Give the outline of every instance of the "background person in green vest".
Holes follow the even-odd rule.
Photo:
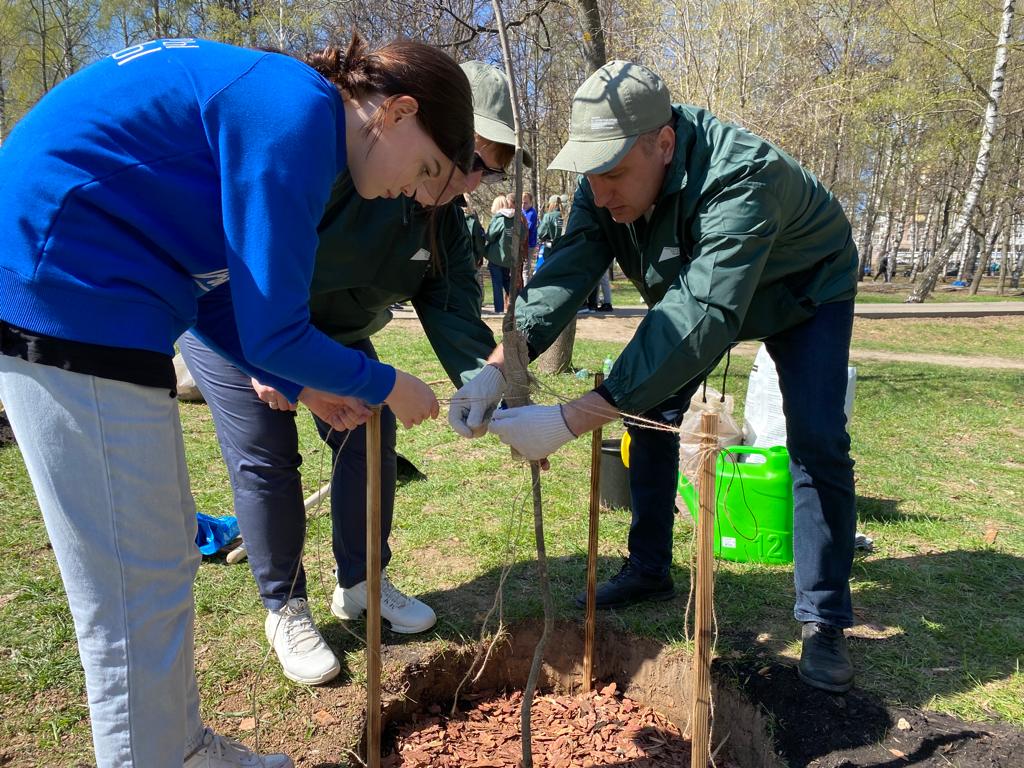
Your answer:
[[[601,388],[565,405],[525,407],[495,412],[488,428],[528,459],[543,459],[568,441],[616,418],[623,412],[677,427],[695,390],[733,343],[743,339],[763,339],[777,366],[784,403],[794,483],[795,618],[804,624],[800,676],[811,685],[839,693],[852,686],[853,670],[842,628],[853,625],[849,580],[855,533],[853,468],[843,412],[858,260],[849,223],[838,202],[815,177],[774,145],[697,107],[671,104],[665,84],[645,67],[617,60],[596,71],[578,90],[573,101],[569,140],[550,167],[581,173],[565,236],[520,297],[516,315],[534,357],[554,341],[614,259],[639,290],[650,309]],[[631,440],[631,489],[633,516],[629,537],[629,558],[617,575],[598,587],[599,608],[672,598],[675,588],[670,574],[678,434],[638,426],[626,418]],[[480,376],[457,393],[448,417],[460,435],[479,435],[496,394]],[[490,360],[499,368],[503,357],[499,347]]]
[[[545,212],[538,226],[538,240],[543,250],[538,257],[538,262],[549,255],[552,247],[562,235],[564,224],[559,195],[550,195]],[[538,263],[535,269],[540,267]]]
[[[515,214],[513,197],[509,195],[499,195],[492,201],[491,212],[492,216],[488,226],[486,254],[492,284],[493,302],[493,311],[497,314],[502,314],[505,310],[505,303],[511,291],[512,274],[511,270],[515,263],[515,258],[512,252],[513,228],[512,224]],[[525,219],[521,218],[520,225],[520,250],[525,261],[527,251],[527,231]]]
[[[391,304],[410,299],[434,349],[451,380],[459,386],[478,371],[494,346],[493,335],[481,319],[474,251],[461,208],[450,201],[484,181],[503,181],[514,152],[511,106],[505,75],[482,62],[463,63],[473,94],[477,153],[471,174],[456,173],[448,184],[427,189],[419,202],[438,206],[430,209],[409,198],[365,200],[357,195],[347,173],[337,180],[319,226],[319,246],[310,295],[311,324],[334,339],[377,359],[370,337],[392,320]],[[280,394],[247,376],[188,334],[180,339],[181,351],[211,410],[232,486],[235,511],[261,597],[268,611],[264,630],[288,678],[306,684],[324,683],[339,674],[340,663],[315,626],[307,601],[306,575],[300,563],[306,530],[294,409]],[[331,508],[337,581],[329,607],[341,619],[357,619],[366,607],[366,464],[364,427],[334,432],[317,417],[317,430],[332,448]],[[380,612],[393,632],[414,633],[427,630],[437,621],[433,609],[397,588],[384,574]],[[395,415],[386,407],[382,413],[382,563],[386,568],[392,555],[388,543],[393,514],[397,465]],[[489,366],[479,376],[501,380],[501,373]]]

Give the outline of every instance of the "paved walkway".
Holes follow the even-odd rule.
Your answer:
[[[1024,301],[1008,301],[1004,302],[937,302],[917,304],[896,303],[892,304],[859,303],[855,305],[855,317],[871,319],[918,318],[955,318],[1018,315],[1024,317]]]

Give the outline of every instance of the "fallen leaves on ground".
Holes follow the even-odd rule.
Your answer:
[[[536,768],[586,768],[622,764],[635,768],[690,765],[690,745],[671,722],[661,714],[630,699],[618,695],[613,682],[596,693],[573,696],[535,696],[532,707],[531,724],[533,761]],[[449,718],[436,705],[399,728],[392,752],[383,759],[381,768],[518,768],[521,756],[520,715],[523,696],[519,691],[504,695],[485,694],[476,698],[474,707]]]

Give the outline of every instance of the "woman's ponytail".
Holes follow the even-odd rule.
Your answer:
[[[463,71],[449,56],[438,49],[423,43],[399,39],[371,52],[359,34],[354,32],[346,50],[331,46],[308,57],[307,63],[344,92],[357,99],[371,93],[378,93],[387,97],[364,127],[368,135],[379,133],[391,101],[399,96],[409,95],[418,103],[417,120],[444,154],[464,173],[470,173],[475,143],[471,88]]]

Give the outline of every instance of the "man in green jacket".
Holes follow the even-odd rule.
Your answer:
[[[858,260],[848,219],[831,193],[812,175],[775,146],[694,106],[672,105],[664,82],[645,67],[617,60],[596,71],[578,90],[573,101],[569,140],[550,167],[581,173],[566,233],[518,300],[516,316],[534,358],[551,345],[614,259],[639,290],[650,309],[600,388],[563,406],[532,406],[495,412],[488,429],[529,459],[543,459],[571,439],[628,413],[677,428],[695,390],[736,341],[763,338],[777,366],[784,400],[794,485],[795,618],[804,624],[800,675],[807,683],[833,692],[849,690],[854,676],[842,628],[853,625],[849,580],[855,531],[853,469],[843,409]],[[678,434],[644,427],[626,417],[631,440],[631,489],[633,516],[629,537],[629,559],[615,577],[599,586],[598,607],[611,607],[674,596],[670,573]],[[481,434],[495,396],[482,379],[458,392],[448,417],[460,435]],[[499,347],[489,360],[500,368],[503,354]]]

